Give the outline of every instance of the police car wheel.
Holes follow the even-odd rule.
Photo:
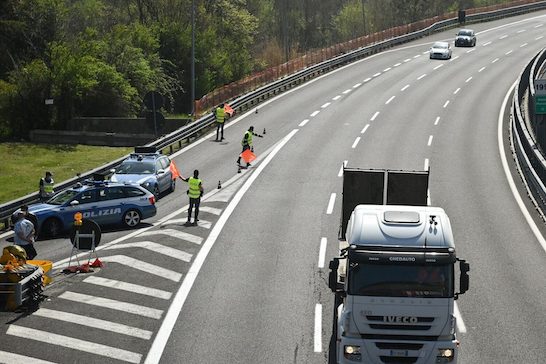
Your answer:
[[[158,200],[160,195],[160,191],[158,186],[155,186],[153,190],[153,193],[156,200]]]
[[[141,221],[141,217],[140,213],[136,210],[129,210],[124,214],[123,218],[123,222],[126,226],[130,227],[134,227],[138,225]]]
[[[61,234],[62,229],[62,225],[60,220],[56,218],[48,218],[44,223],[42,227],[42,234],[47,237],[56,237]]]

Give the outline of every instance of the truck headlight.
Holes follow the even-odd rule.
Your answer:
[[[450,348],[440,348],[438,354],[437,353],[436,363],[446,363],[451,362],[454,358],[454,350]]]
[[[344,348],[344,357],[349,360],[354,361],[361,361],[362,357],[361,355],[360,346],[352,345],[345,345]]]

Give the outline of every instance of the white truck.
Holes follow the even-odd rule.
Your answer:
[[[456,257],[453,235],[449,219],[442,208],[428,206],[428,171],[361,170],[347,167],[344,171],[341,225],[339,233],[340,255],[330,262],[329,285],[335,296],[333,344],[337,363],[453,363],[457,361],[459,342],[456,337],[455,299],[469,289],[469,263]],[[456,292],[456,270],[459,266],[459,292]]]

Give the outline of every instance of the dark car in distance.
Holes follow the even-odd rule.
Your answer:
[[[456,47],[465,46],[474,47],[476,44],[476,37],[473,29],[460,29],[456,35],[455,42],[456,43],[454,43]]]

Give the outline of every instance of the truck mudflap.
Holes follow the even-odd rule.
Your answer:
[[[432,364],[441,363],[456,363],[458,354],[458,340],[440,341],[414,341],[406,340],[366,339],[347,337],[339,337],[337,343],[337,363],[342,364],[369,363],[377,364],[396,363]]]

